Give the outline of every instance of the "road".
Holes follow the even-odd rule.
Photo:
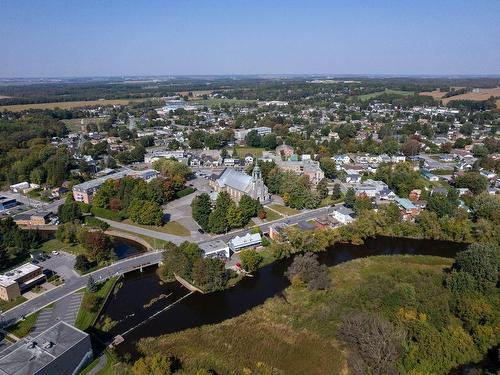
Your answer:
[[[63,298],[86,286],[90,274],[97,281],[106,279],[115,275],[119,275],[137,269],[141,267],[159,263],[162,257],[162,250],[156,250],[131,258],[129,258],[118,261],[109,266],[83,276],[77,276],[67,280],[65,284],[57,288],[53,289],[14,308],[1,314],[0,326],[5,326],[11,324],[19,319],[23,316],[30,314]],[[157,238],[164,239],[177,243],[187,240],[198,243],[204,243],[219,239],[227,242],[232,238],[236,236],[242,236],[249,232],[249,228],[236,230],[225,234],[214,236],[205,235],[202,239],[194,240],[188,237],[180,237],[145,229],[131,225],[106,220],[104,220],[117,228]],[[289,225],[296,224],[301,221],[306,221],[327,213],[332,207],[325,207],[299,213],[295,215],[280,219],[260,225],[262,231],[267,232],[270,226],[277,223],[283,222]]]

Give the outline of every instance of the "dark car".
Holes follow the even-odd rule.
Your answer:
[[[202,234],[206,233],[205,232],[204,230],[200,228],[199,230],[198,228],[198,232]]]

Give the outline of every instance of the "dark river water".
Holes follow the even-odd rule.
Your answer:
[[[142,245],[134,241],[119,237],[112,237],[113,246],[115,254],[118,259],[122,259],[145,252],[146,248]]]
[[[262,304],[265,300],[282,292],[289,284],[288,279],[283,275],[292,260],[285,259],[262,268],[252,277],[245,278],[235,286],[227,290],[204,295],[196,293],[188,297],[169,309],[124,336],[125,341],[116,348],[119,355],[130,353],[133,359],[137,354],[134,346],[138,340],[145,337],[153,337],[203,325],[216,323],[239,315],[254,307]],[[177,283],[162,283],[155,272],[157,268],[151,267],[143,272],[135,271],[126,275],[122,286],[110,300],[102,313],[119,323],[107,334],[103,334],[102,339],[108,339],[123,333],[188,293],[186,289]],[[357,258],[379,255],[406,254],[433,255],[447,257],[454,257],[457,251],[463,250],[467,245],[441,241],[378,237],[380,238],[368,239],[364,245],[336,244],[327,251],[318,254],[321,263],[331,266]]]

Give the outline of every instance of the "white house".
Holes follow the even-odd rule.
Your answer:
[[[246,235],[241,237],[237,236],[229,241],[228,245],[231,251],[236,252],[240,251],[247,248],[256,247],[261,245],[261,237],[260,233],[251,234],[247,233]]]
[[[339,206],[341,207],[335,207],[333,211],[329,214],[331,215],[339,222],[343,224],[347,224],[354,221],[354,211],[349,208],[344,206]]]

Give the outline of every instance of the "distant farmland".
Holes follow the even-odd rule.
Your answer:
[[[439,100],[444,96],[448,93],[446,91],[434,90],[435,91],[427,92],[420,92],[420,94],[418,95],[425,96],[430,96],[434,98],[432,99]]]
[[[443,104],[447,104],[449,102],[453,100],[462,100],[481,101],[488,100],[492,96],[496,97],[500,97],[500,87],[496,87],[498,88],[479,89],[479,92],[471,92],[454,96],[447,98],[442,98]],[[498,108],[498,101],[497,106]]]
[[[83,101],[54,102],[48,103],[21,104],[13,105],[8,105],[0,106],[0,112],[6,110],[16,112],[32,109],[53,109],[57,108],[64,109],[70,109],[86,107],[106,106],[111,105],[125,105],[131,102],[141,102],[149,99],[140,98],[142,99],[117,99],[105,100]]]
[[[358,98],[361,100],[369,100],[377,97],[384,94],[388,94],[406,96],[414,95],[414,91],[405,91],[399,90],[385,89],[385,91],[376,92],[368,94],[359,95]]]

